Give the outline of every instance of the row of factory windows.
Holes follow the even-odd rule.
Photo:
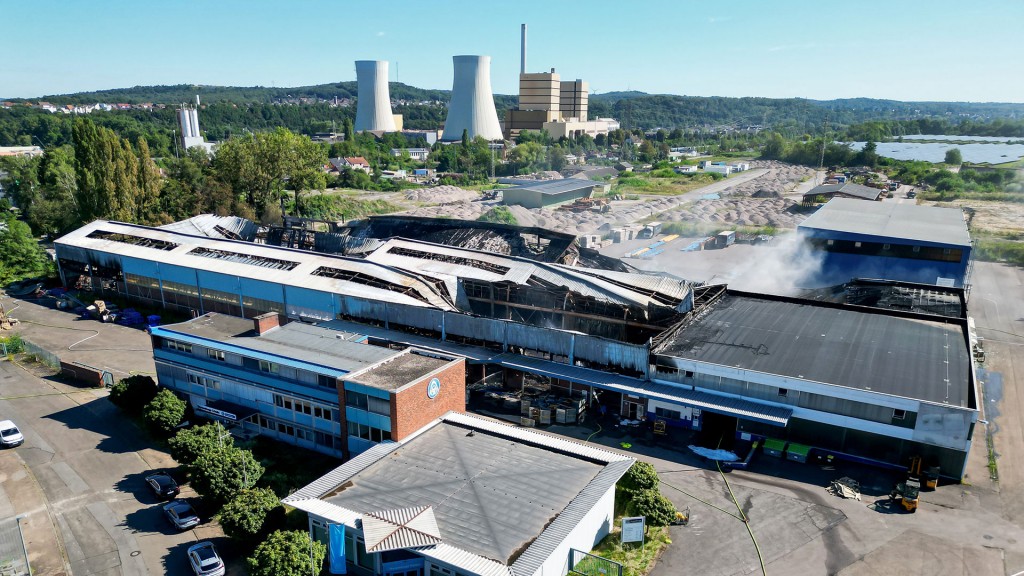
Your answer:
[[[250,317],[268,312],[285,313],[285,306],[280,302],[207,288],[199,289],[196,285],[165,280],[161,281],[156,278],[129,273],[125,274],[126,288],[128,295],[189,309],[204,312],[219,312],[236,316]]]
[[[726,378],[720,378],[701,374],[697,375],[692,371],[678,369],[674,367],[656,364],[654,372],[668,380],[678,381],[703,388],[752,398],[777,402],[823,412],[846,416],[908,428],[914,428],[916,424],[916,412],[804,391],[801,391]]]
[[[218,361],[237,365],[236,357],[240,359],[241,366],[247,369],[279,377],[283,377],[280,364],[269,360],[251,358],[230,353],[212,348],[205,348],[207,358]],[[302,383],[311,383],[315,381],[317,386],[337,390],[337,378],[333,376],[304,371],[295,369],[295,378],[284,378]],[[164,348],[187,354],[194,354],[193,344],[171,339],[164,339]]]
[[[961,262],[963,257],[963,250],[958,248],[948,248],[901,244],[815,238],[810,240],[811,244],[817,248],[829,252],[880,256],[948,262]]]

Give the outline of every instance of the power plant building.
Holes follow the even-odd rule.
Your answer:
[[[394,132],[398,129],[395,117],[392,113],[388,80],[388,61],[356,61],[357,86],[358,94],[356,115],[354,125],[355,131],[375,131]]]
[[[478,137],[491,141],[503,139],[502,131],[494,103],[490,77],[490,56],[461,55],[453,57],[454,75],[452,94],[444,129],[442,140],[449,142],[460,141],[465,131],[471,139]]]

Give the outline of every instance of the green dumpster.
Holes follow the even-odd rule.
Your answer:
[[[787,448],[786,457],[789,460],[802,463],[806,463],[811,446],[794,443],[790,443]]]
[[[764,440],[763,449],[764,453],[773,457],[782,458],[786,448],[786,441],[772,438],[768,438]]]

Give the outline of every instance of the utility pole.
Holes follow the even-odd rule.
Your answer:
[[[821,149],[819,164],[819,174],[823,169],[823,163],[824,159],[825,149],[827,145],[828,127],[828,115],[826,114],[823,124],[823,139]],[[816,172],[815,179],[815,185],[818,185],[818,175]]]

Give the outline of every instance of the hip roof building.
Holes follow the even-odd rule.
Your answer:
[[[459,55],[453,57],[454,67],[454,77],[452,94],[442,140],[450,142],[460,140],[464,131],[468,133],[469,138],[482,137],[488,140],[501,140],[503,137],[494,102],[490,78],[490,56]]]

